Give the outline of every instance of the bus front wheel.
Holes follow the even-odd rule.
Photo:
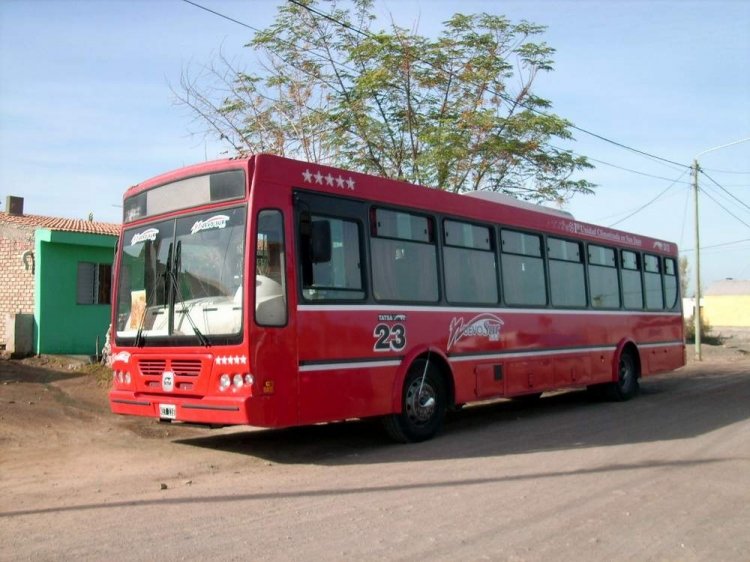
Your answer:
[[[405,380],[403,388],[400,413],[392,414],[384,418],[384,426],[390,437],[399,442],[405,443],[420,442],[430,439],[440,431],[444,421],[447,405],[445,386],[438,370],[430,365],[423,359],[415,361],[410,369]]]

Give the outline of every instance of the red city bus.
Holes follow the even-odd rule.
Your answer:
[[[391,436],[402,442],[430,439],[441,427],[446,411],[474,401],[507,397],[534,397],[559,388],[586,387],[621,401],[636,395],[641,377],[678,368],[686,362],[675,244],[576,221],[570,214],[490,194],[455,194],[343,170],[264,154],[202,164],[165,174],[129,189],[124,196],[124,222],[115,269],[112,345],[114,381],[109,400],[114,413],[212,425],[245,424],[262,427],[283,427],[355,418],[382,417]]]

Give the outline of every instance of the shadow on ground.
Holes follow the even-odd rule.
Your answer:
[[[42,360],[40,364],[32,365],[14,360],[0,360],[0,383],[34,383],[47,384],[59,381],[80,377],[86,374],[72,369],[62,370],[60,362],[50,362],[46,366]],[[70,365],[77,369],[80,365],[71,362]]]
[[[710,374],[672,375],[645,380],[639,397],[628,402],[619,403],[592,401],[585,391],[572,391],[545,396],[533,404],[502,401],[469,407],[449,415],[444,432],[430,442],[403,446],[390,443],[377,421],[365,420],[279,430],[247,431],[178,440],[180,444],[257,457],[276,463],[338,465],[481,457],[564,449],[595,447],[690,438],[750,418],[750,373],[739,366],[726,366]]]

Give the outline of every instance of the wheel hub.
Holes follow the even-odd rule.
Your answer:
[[[407,391],[405,399],[406,413],[413,422],[420,424],[426,423],[431,419],[435,412],[436,408],[436,393],[434,388],[426,381],[422,384],[421,379],[416,379],[410,386]]]

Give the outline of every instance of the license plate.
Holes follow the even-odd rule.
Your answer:
[[[159,404],[160,418],[163,419],[169,419],[173,420],[176,419],[176,405],[168,404]]]

